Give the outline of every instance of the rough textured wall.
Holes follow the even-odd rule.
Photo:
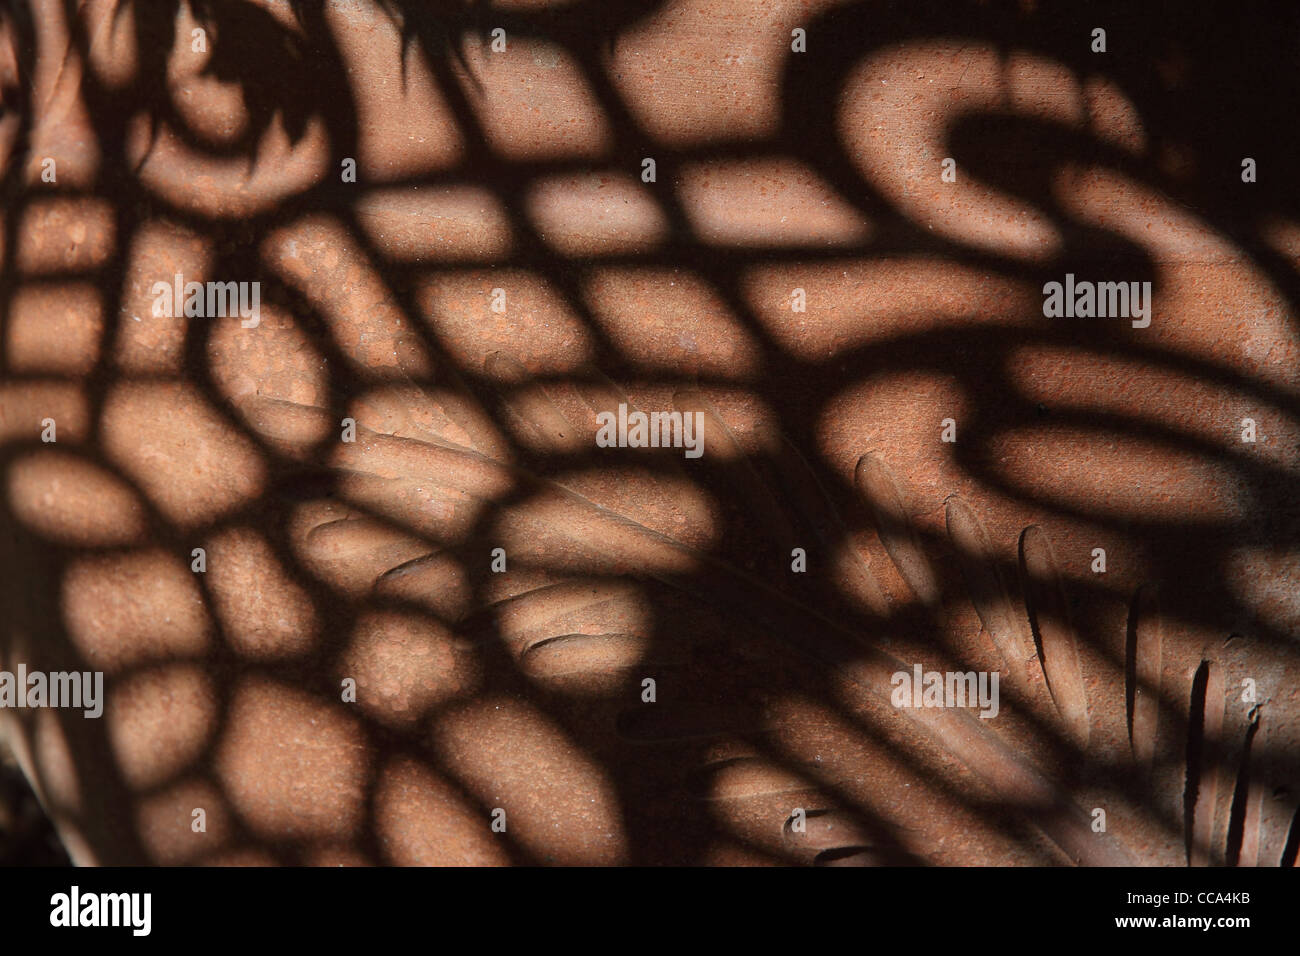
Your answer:
[[[1299,192],[1294,189],[1297,11],[1240,2],[1230,24],[1192,3],[1176,19],[1126,3],[925,3],[721,0],[16,2],[0,6],[0,507],[1,671],[103,674],[102,714],[50,706],[0,708],[8,741],[75,862],[234,863],[1295,863],[1300,656]]]

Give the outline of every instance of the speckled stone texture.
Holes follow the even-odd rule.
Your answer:
[[[1,727],[74,862],[185,864],[1294,864],[1300,835],[1300,193],[1292,184],[1300,13],[1243,1],[1228,25],[1115,3],[907,3],[834,0],[501,0],[487,5],[386,0],[158,2],[23,0],[0,11],[0,601],[0,669],[103,671],[105,712],[0,709]],[[1045,316],[1044,284],[1077,280],[1151,284],[1150,321]],[[597,446],[600,416],[620,407],[699,420],[705,450]],[[923,671],[997,673],[999,709],[897,707],[897,677]],[[155,283],[259,283],[258,314],[160,314]]]

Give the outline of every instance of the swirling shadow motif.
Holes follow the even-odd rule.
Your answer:
[[[1200,8],[1173,20],[1118,4],[948,4],[940,15],[897,3],[610,2],[26,2],[2,7],[3,276],[4,666],[105,671],[109,700],[99,721],[68,710],[6,710],[13,746],[76,861],[183,863],[1294,863],[1296,857],[1297,303],[1300,209],[1284,174],[1293,151],[1294,25],[1247,3],[1229,28]],[[1152,284],[1151,321],[1044,318],[1042,286],[1065,277]],[[620,406],[700,415],[705,453],[596,446],[597,416]],[[913,669],[999,674],[999,711],[893,706],[894,675]],[[155,282],[258,282],[259,315],[157,315]]]

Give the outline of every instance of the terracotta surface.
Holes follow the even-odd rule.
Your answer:
[[[1246,2],[1231,29],[1110,4],[912,3],[707,0],[438,3],[362,0],[134,4],[25,0],[1,12],[0,541],[4,605],[0,668],[103,671],[105,714],[0,709],[0,727],[75,862],[189,864],[1295,864],[1300,800],[1300,197],[1291,184],[1296,22]],[[917,666],[1000,675],[999,713],[892,705],[892,676]],[[619,407],[700,415],[705,451],[597,447],[598,415]],[[1151,320],[1045,317],[1044,283],[1151,282]],[[154,282],[260,282],[259,316],[156,316]]]

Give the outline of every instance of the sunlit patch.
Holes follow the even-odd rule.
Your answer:
[[[261,244],[263,258],[311,301],[327,324],[336,344],[353,362],[358,372],[373,379],[427,377],[432,373],[432,362],[392,291],[363,250],[359,238],[350,234],[340,222],[328,216],[311,216],[272,232]]]
[[[178,556],[157,549],[78,559],[70,564],[62,583],[62,610],[69,636],[89,667],[111,673],[145,662],[199,656],[209,648],[210,625],[194,574]]]
[[[236,528],[225,531],[206,541],[207,582],[225,639],[234,651],[244,657],[257,660],[275,659],[303,654],[314,646],[318,636],[319,621],[310,596],[290,574],[265,537],[251,528]]]
[[[34,284],[18,287],[11,301],[7,327],[7,351],[9,366],[15,372],[86,375],[98,360],[104,321],[101,297],[93,284],[75,282],[57,285]]]
[[[723,520],[718,503],[685,475],[659,471],[622,462],[611,462],[605,467],[557,475],[555,481],[613,513],[625,516],[666,537],[703,549],[714,543],[722,528]]]
[[[476,186],[442,186],[375,189],[367,192],[356,204],[356,216],[371,243],[384,255],[398,262],[456,262],[498,259],[510,251],[513,241],[509,219],[499,199],[491,192]]]
[[[377,387],[357,396],[350,409],[360,426],[383,435],[462,447],[501,462],[510,460],[511,450],[493,419],[470,395],[450,388],[396,384]]]
[[[778,859],[793,861],[783,830],[793,808],[816,809],[825,805],[829,797],[819,792],[816,784],[791,768],[771,759],[746,754],[726,758],[709,764],[697,773],[700,799],[704,801],[704,808],[719,829],[752,848]]]
[[[492,526],[492,538],[520,563],[546,567],[554,571],[583,575],[617,575],[633,573],[690,573],[699,569],[698,557],[695,553],[621,517],[597,508],[584,499],[557,489],[546,489],[518,505],[499,511]]]
[[[654,624],[651,603],[643,588],[619,581],[574,579],[529,590],[492,605],[486,612],[520,670],[548,690],[568,695],[611,696],[628,687],[631,668],[642,662],[651,639]]]
[[[1136,108],[1115,82],[1106,77],[1092,76],[1084,82],[1088,126],[1092,133],[1134,154],[1145,152],[1148,146],[1147,138]]]
[[[195,862],[201,856],[211,853],[231,840],[233,833],[232,820],[224,797],[216,785],[198,775],[183,779],[141,799],[136,810],[136,830],[147,854],[157,865],[172,866]],[[196,813],[202,811],[201,819]]]
[[[663,242],[669,232],[666,216],[648,186],[626,173],[607,170],[541,178],[530,189],[526,205],[541,238],[565,256],[583,257],[645,252]]]
[[[481,369],[493,352],[506,346],[523,353],[529,372],[556,374],[570,372],[593,357],[592,335],[555,285],[533,271],[514,269],[464,271],[439,271],[419,281],[419,301],[422,315],[444,347],[463,368]]]
[[[368,433],[352,443],[341,443],[330,462],[339,472],[337,494],[340,499],[444,545],[463,540],[474,528],[487,502],[508,492],[515,479],[504,469],[476,455],[430,444]]]
[[[807,360],[820,360],[881,343],[977,325],[982,328],[1026,327],[1041,319],[1041,300],[1034,285],[1012,280],[1000,274],[933,258],[855,259],[756,266],[746,271],[744,282],[745,298],[766,331],[787,351]]]
[[[138,496],[122,480],[100,465],[71,453],[52,447],[24,455],[10,465],[8,473],[8,502],[14,514],[23,524],[45,537],[62,544],[98,547],[138,543],[146,531],[146,515]]]
[[[400,527],[353,513],[331,500],[319,500],[297,507],[289,524],[289,536],[296,558],[307,572],[344,596],[354,598],[367,594],[385,572],[430,553],[430,545]]]
[[[117,764],[127,786],[134,790],[146,790],[160,785],[190,765],[200,754],[217,725],[218,705],[214,685],[197,664],[177,664],[135,672],[114,683],[105,712],[108,736]]]
[[[423,483],[436,487],[455,490],[481,498],[494,499],[503,496],[513,489],[518,479],[508,468],[477,453],[449,444],[390,435],[370,429],[366,422],[364,399],[352,408],[357,424],[355,440],[341,441],[331,457],[332,466],[343,470],[342,481],[370,478],[388,481],[395,480]]]
[[[337,43],[356,102],[359,137],[357,161],[358,180],[368,182],[384,182],[445,169],[460,161],[465,153],[465,141],[421,51],[412,44],[403,44],[397,23],[374,3],[361,3],[349,5],[327,4],[323,14]]]
[[[80,13],[89,39],[88,60],[96,79],[108,88],[122,88],[134,78],[139,68],[138,52],[133,25],[135,11],[133,0],[87,0],[82,5]]]
[[[79,198],[40,198],[30,203],[20,221],[15,250],[18,271],[31,275],[74,274],[90,272],[104,265],[115,246],[116,232],[111,205],[104,200]]]
[[[847,486],[851,486],[860,456],[871,451],[885,460],[890,468],[912,491],[909,510],[914,514],[936,510],[949,494],[962,492],[973,487],[971,476],[954,460],[955,443],[943,442],[944,419],[955,421],[957,442],[969,441],[961,426],[974,412],[975,404],[960,380],[950,374],[913,372],[880,373],[846,387],[827,402],[817,422],[817,445]]]
[[[237,815],[260,836],[271,839],[346,838],[356,833],[363,815],[366,748],[356,720],[345,713],[341,702],[331,703],[284,684],[256,676],[244,678],[234,690],[224,731],[214,766]]]
[[[1193,452],[1162,442],[1099,428],[1043,426],[1013,428],[989,439],[987,454],[998,477],[1014,491],[1027,496],[1039,506],[1074,511],[1089,517],[1175,525],[1229,525],[1240,520],[1250,507],[1250,496],[1236,471]]]
[[[623,862],[628,851],[614,786],[598,762],[579,748],[543,714],[526,705],[507,698],[479,700],[439,716],[431,729],[441,758],[481,803],[504,809],[507,832],[538,857],[566,865],[608,865]],[[557,831],[567,835],[561,842],[553,837]]]
[[[257,497],[264,481],[264,465],[255,448],[212,407],[197,388],[187,383],[124,383],[116,385],[106,398],[103,414],[103,444],[106,453],[145,490],[153,504],[176,525],[189,526],[209,520]]]
[[[259,143],[256,159],[250,156],[209,156],[186,143],[179,134],[165,126],[157,126],[142,112],[128,124],[126,148],[128,161],[139,170],[139,178],[147,189],[182,211],[215,219],[238,219],[262,213],[319,182],[331,170],[328,137],[323,120],[312,116],[301,139],[294,143],[280,121],[274,121]],[[203,188],[195,188],[195,182],[202,182]]]
[[[1300,472],[1300,424],[1273,400],[1227,385],[1211,376],[1181,369],[1171,354],[1168,365],[1080,348],[1040,345],[1015,348],[1007,357],[1005,375],[1027,404],[1050,408],[1052,412],[1113,417],[1151,425],[1221,449],[1227,455],[1244,453],[1280,468]],[[1147,410],[1152,395],[1158,395],[1178,409],[1177,415],[1153,415]],[[1243,442],[1243,431],[1253,435],[1255,441]]]
[[[51,434],[58,440],[84,441],[89,425],[89,410],[84,390],[79,384],[46,380],[0,383],[0,439],[7,441],[37,441],[43,433]],[[53,433],[49,433],[50,422],[54,427]]]
[[[245,100],[243,84],[236,81],[224,81],[216,75],[212,60],[213,49],[208,46],[206,37],[203,52],[196,52],[193,47],[193,30],[200,28],[189,3],[180,4],[176,24],[177,41],[169,52],[166,69],[169,99],[174,112],[188,128],[188,132],[217,146],[225,146],[235,142],[248,130],[250,117]],[[221,36],[213,35],[213,45],[221,40]]]
[[[263,306],[256,334],[250,334],[237,323],[220,323],[211,332],[207,342],[212,378],[224,397],[232,403],[248,426],[287,454],[300,455],[325,438],[334,423],[324,407],[328,401],[328,370],[326,361],[310,337],[289,313],[274,306]]]
[[[1194,211],[1165,194],[1110,169],[1069,164],[1054,177],[1052,186],[1059,204],[1088,225],[1118,234],[1141,247],[1155,264],[1155,296],[1149,328],[1130,331],[1133,338],[1230,369],[1294,394],[1297,387],[1295,370],[1300,367],[1300,352],[1294,332],[1295,313],[1282,290],[1233,243]],[[1204,316],[1204,321],[1190,321],[1194,316]]]
[[[596,578],[571,578],[551,585],[529,589],[492,604],[485,611],[493,629],[514,657],[521,657],[530,646],[553,637],[566,634],[598,634],[610,632],[647,632],[652,625],[652,609],[643,587],[631,581]]]
[[[389,863],[406,866],[478,866],[507,864],[509,859],[503,842],[490,831],[488,814],[451,783],[441,778],[416,760],[397,758],[384,768],[375,790],[375,826]]]
[[[733,247],[805,247],[850,245],[864,241],[870,232],[868,221],[807,167],[792,159],[781,159],[715,161],[688,164],[682,169],[679,190],[683,208],[700,238],[710,244]]]
[[[26,180],[31,184],[41,182],[45,157],[57,157],[59,185],[65,188],[88,189],[94,186],[101,158],[99,137],[82,94],[82,86],[86,78],[81,57],[67,18],[71,8],[56,2],[42,2],[31,19],[36,42],[35,56],[29,63],[30,75],[18,80],[30,90],[30,120],[32,125],[28,134],[28,160]]]
[[[490,378],[503,382],[494,389],[505,412],[503,424],[514,442],[536,453],[561,455],[580,453],[591,447],[585,411],[574,414],[566,414],[564,399],[569,397],[564,384],[550,384],[530,380],[517,364],[509,373],[501,370],[502,364],[513,364],[500,353],[495,353],[484,366]]]
[[[681,270],[609,268],[593,269],[583,288],[583,295],[597,322],[625,357],[643,369],[676,374],[703,374],[743,380],[757,374],[761,366],[759,345],[714,289],[692,272]]]
[[[397,601],[424,609],[443,621],[457,621],[468,611],[474,596],[471,587],[469,570],[462,561],[447,553],[422,553],[406,561],[389,563],[384,571],[374,579],[373,591],[377,598]]]
[[[551,691],[571,696],[594,696],[615,697],[635,683],[633,671],[640,664],[649,640],[641,635],[615,632],[594,635],[580,634],[561,635],[536,643],[527,649],[520,663],[521,670],[534,681]]]
[[[1005,57],[990,45],[936,39],[870,55],[852,71],[838,113],[840,134],[851,157],[876,189],[917,225],[960,243],[1031,261],[1046,261],[1061,252],[1063,238],[1047,214],[976,179],[970,172],[957,167],[955,182],[941,180],[941,161],[951,157],[950,129],[963,115],[999,113],[1046,121],[1069,127],[1083,126],[1082,95],[1077,80],[1065,65],[1021,52]]]
[[[441,624],[418,615],[392,612],[373,612],[361,616],[337,671],[340,679],[349,678],[355,681],[357,703],[362,710],[384,723],[398,727],[410,727],[426,715],[430,709],[470,695],[478,688],[480,679],[477,661],[468,644]]]
[[[849,0],[767,0],[759,5],[749,0],[673,0],[659,4],[620,36],[606,60],[605,70],[638,123],[654,140],[678,147],[713,141],[742,141],[766,138],[778,133],[781,114],[781,75],[791,55],[791,28],[808,25],[825,11]]]
[[[613,696],[628,689],[633,668],[642,663],[651,642],[654,625],[652,606],[644,588],[626,582],[597,579],[573,579],[527,591],[494,604],[486,610],[483,622],[489,620],[520,670],[535,682],[553,692],[579,696]]]
[[[181,373],[185,338],[192,320],[181,314],[169,318],[153,315],[157,297],[152,290],[157,281],[173,282],[177,272],[194,281],[207,281],[213,255],[213,243],[191,230],[166,220],[148,220],[137,225],[127,252],[127,271],[120,297],[120,307],[111,318],[117,325],[114,347],[114,363],[120,370],[135,373]]]
[[[453,64],[466,98],[474,109],[490,147],[501,156],[514,161],[602,156],[608,152],[613,141],[609,124],[580,67],[562,46],[518,34],[507,39],[505,51],[495,52],[468,33],[463,48],[465,67],[457,61]]]

